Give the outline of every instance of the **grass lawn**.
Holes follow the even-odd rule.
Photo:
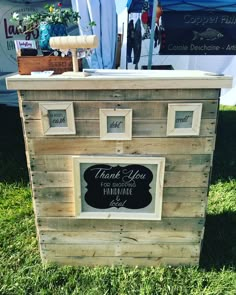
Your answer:
[[[209,200],[204,241],[199,267],[148,267],[144,268],[132,267],[60,267],[53,265],[42,266],[40,258],[36,236],[30,189],[28,183],[27,171],[25,162],[23,145],[21,142],[16,154],[14,146],[0,153],[0,295],[21,294],[43,294],[47,295],[70,294],[112,294],[116,295],[143,294],[197,294],[232,295],[236,294],[236,154],[236,107],[221,107],[219,121],[213,172],[209,195]]]

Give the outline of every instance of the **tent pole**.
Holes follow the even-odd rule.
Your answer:
[[[149,48],[148,63],[148,69],[151,69],[152,61],[153,48],[154,40],[155,25],[156,17],[156,8],[158,4],[158,0],[153,0],[153,6],[152,17],[151,32]]]

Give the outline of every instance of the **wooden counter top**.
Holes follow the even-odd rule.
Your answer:
[[[184,89],[207,88],[230,88],[232,85],[232,77],[208,72],[184,70],[89,70],[91,71],[89,76],[84,76],[80,73],[67,72],[60,75],[53,75],[49,77],[36,77],[29,75],[15,75],[7,78],[7,88],[13,90],[84,90],[88,89],[93,90],[112,89],[116,90],[121,89]]]

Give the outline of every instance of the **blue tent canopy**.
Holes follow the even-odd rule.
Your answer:
[[[203,0],[161,0],[161,5],[164,10],[180,11],[184,11],[205,10],[212,10],[221,11],[236,12],[236,0],[214,0],[209,1]],[[128,9],[129,13],[140,13],[142,10],[144,0],[128,0],[127,5],[126,5]],[[150,4],[151,6],[153,2],[153,0],[148,0]]]

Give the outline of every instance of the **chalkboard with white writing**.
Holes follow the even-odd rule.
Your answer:
[[[152,219],[161,219],[162,197],[164,178],[165,162],[165,158],[161,157],[150,157],[126,156],[122,157],[108,156],[81,156],[73,156],[74,191],[75,205],[75,212],[78,217],[95,218],[95,213],[98,218],[111,218]]]
[[[118,165],[115,166],[98,164],[99,165],[94,165],[86,169],[83,176],[87,184],[87,191],[85,194],[85,202],[92,207],[99,209],[106,209],[114,207],[117,208],[139,209],[147,207],[152,202],[152,196],[150,192],[150,184],[153,179],[153,174],[151,170],[142,165],[129,165],[122,167]]]

